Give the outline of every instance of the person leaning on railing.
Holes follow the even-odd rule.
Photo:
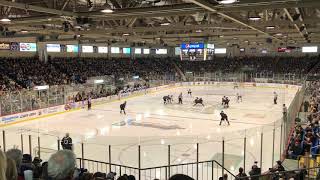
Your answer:
[[[250,177],[250,179],[253,180],[259,180],[259,177],[256,176],[259,176],[261,173],[261,168],[258,167],[257,164],[259,162],[255,161],[254,164],[249,172],[249,174],[250,176],[254,176],[255,177]]]
[[[249,179],[246,173],[245,173],[243,168],[241,166],[239,169],[239,172],[236,176],[236,180],[249,180]]]

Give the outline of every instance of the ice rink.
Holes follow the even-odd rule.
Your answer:
[[[77,157],[81,157],[81,143],[84,142],[84,158],[102,161],[108,161],[108,146],[111,145],[111,151],[112,163],[121,164],[138,167],[138,145],[141,146],[142,167],[152,167],[168,164],[168,145],[171,145],[171,164],[195,162],[196,158],[196,143],[199,143],[199,161],[215,159],[220,163],[222,150],[222,140],[225,140],[225,164],[228,169],[233,170],[243,165],[244,145],[244,140],[246,136],[246,160],[248,170],[255,160],[260,161],[261,134],[263,131],[263,153],[262,158],[263,170],[272,166],[272,160],[277,161],[280,156],[280,128],[279,124],[274,127],[273,123],[280,120],[282,116],[282,104],[286,103],[288,108],[296,92],[294,89],[253,87],[234,89],[230,87],[220,87],[209,85],[202,86],[178,87],[144,95],[125,99],[127,103],[127,115],[119,114],[119,106],[124,100],[93,106],[92,110],[83,109],[49,117],[8,126],[4,128],[7,132],[8,145],[7,149],[16,145],[21,148],[20,137],[19,133],[32,134],[33,154],[37,149],[37,136],[40,135],[41,143],[41,159],[47,159],[49,155],[57,149],[57,137],[62,138],[66,132],[70,133],[75,143],[74,147]],[[219,126],[221,109],[228,115],[231,125],[223,124]],[[231,99],[230,108],[224,109],[221,105],[221,99],[225,95]],[[165,105],[162,99],[163,95],[173,95],[174,103]],[[194,97],[201,97],[204,101],[204,107],[200,105],[193,106]],[[278,105],[273,104],[273,91],[278,92]],[[183,95],[183,105],[177,104],[177,97],[181,91]],[[28,136],[23,136],[24,142],[24,152],[28,151]],[[242,102],[236,102],[236,93],[240,93],[244,97]],[[274,151],[272,154],[273,128],[275,135]],[[188,96],[187,91],[190,87],[192,91],[192,97]]]

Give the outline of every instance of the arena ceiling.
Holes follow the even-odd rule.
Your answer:
[[[222,45],[237,44],[277,45],[281,44],[290,45],[295,45],[320,42],[320,0],[240,0],[231,4],[222,4],[215,0],[13,0],[9,1],[0,0],[1,12],[1,25],[0,29],[2,37],[14,37],[37,36],[42,41],[57,40],[71,40],[76,38],[81,41],[100,42],[115,42],[120,41],[142,43],[152,43],[164,45],[175,45],[185,42],[207,41]],[[11,20],[8,23],[7,18]]]

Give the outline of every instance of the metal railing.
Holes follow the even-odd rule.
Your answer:
[[[128,84],[141,83],[146,83],[150,87],[154,87],[159,86],[170,83],[175,80],[174,76],[170,74],[167,74],[163,76],[158,76],[150,77],[147,82],[143,80],[133,80],[132,77],[124,76],[121,81],[116,81],[113,76],[112,79],[110,76],[98,77],[93,77],[88,80],[86,84],[58,85],[51,86],[47,89],[39,90],[25,89],[18,91],[8,91],[0,92],[0,116],[2,116],[24,112],[29,111],[62,105],[67,103],[69,99],[70,99],[77,95],[78,93],[83,94],[87,94],[91,93],[93,98],[98,98],[105,97],[117,94],[117,88],[127,86]],[[97,84],[94,83],[94,79],[104,80],[103,83]]]
[[[197,180],[201,179],[202,180],[214,180],[226,174],[230,179],[234,179],[235,175],[223,167],[221,164],[214,160],[186,163],[168,165],[146,168],[140,168],[132,167],[116,164],[105,162],[86,159],[77,158],[77,167],[86,169],[90,172],[113,172],[117,174],[116,178],[125,174],[130,175],[134,175],[137,179],[142,180],[153,180],[151,179],[167,180],[173,175],[178,174],[182,174],[187,175]]]

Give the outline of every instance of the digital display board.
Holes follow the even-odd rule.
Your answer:
[[[181,48],[179,47],[175,47],[175,55],[180,55],[181,51]]]
[[[215,50],[215,54],[226,54],[226,48],[216,48]]]
[[[67,45],[67,52],[72,52],[76,53],[80,50],[79,49],[78,45]]]
[[[135,54],[141,54],[141,48],[135,48]]]
[[[214,44],[207,44],[207,48],[210,49],[214,49],[215,48]]]
[[[47,53],[48,52],[60,52],[61,50],[61,48],[60,44],[46,44]]]
[[[108,53],[108,47],[99,46],[98,49],[98,53]]]
[[[82,46],[82,52],[85,53],[93,53],[93,46]]]
[[[181,49],[204,49],[204,43],[188,43],[186,44],[181,44]]]
[[[19,43],[19,45],[20,51],[27,52],[35,52],[37,51],[37,47],[36,43]]]
[[[143,49],[143,54],[150,54],[150,49]]]
[[[167,54],[167,49],[156,49],[156,54]]]
[[[311,46],[307,47],[302,47],[302,52],[305,53],[314,53],[318,52],[318,47],[316,46]]]
[[[120,53],[120,48],[118,47],[111,47],[111,53],[116,53],[116,54]]]
[[[123,48],[123,54],[130,54],[131,52],[131,48]]]

